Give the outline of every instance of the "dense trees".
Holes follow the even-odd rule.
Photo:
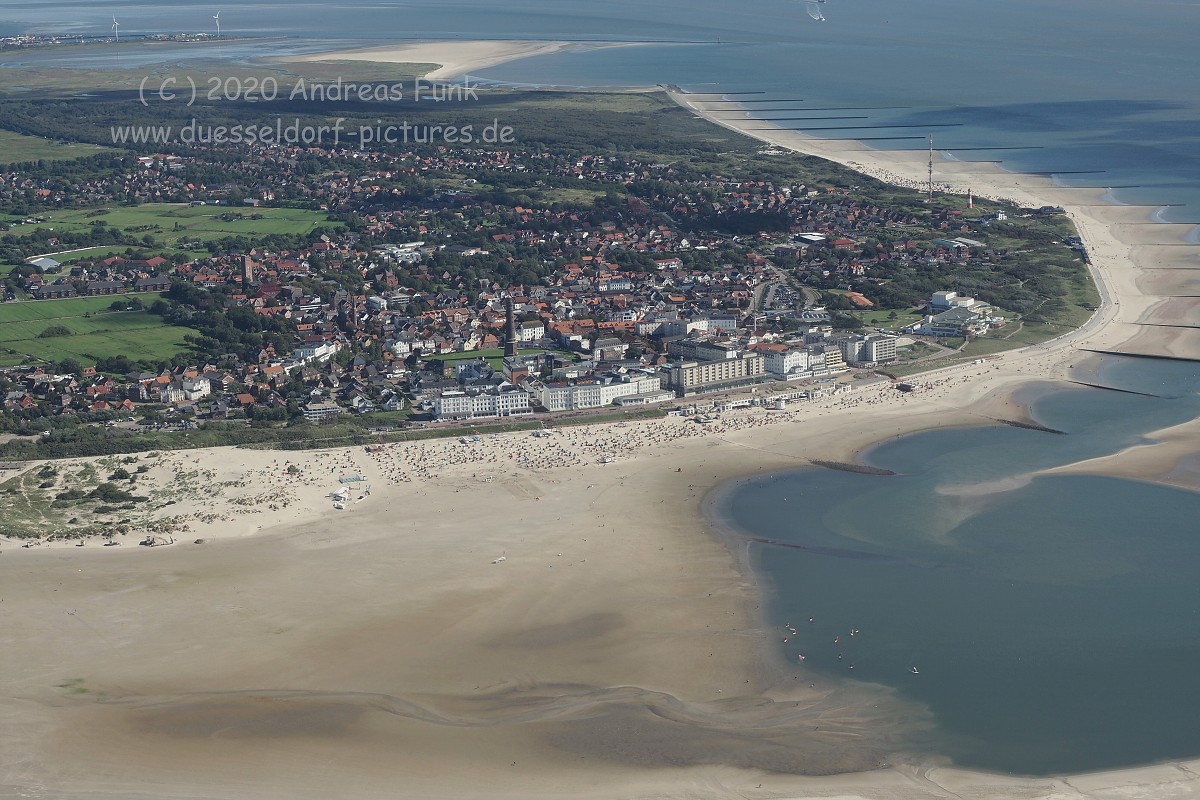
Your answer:
[[[176,281],[165,295],[169,302],[158,301],[148,310],[163,317],[166,322],[196,329],[200,333],[183,337],[192,346],[192,353],[178,357],[189,361],[203,360],[219,362],[229,353],[247,362],[256,362],[258,352],[269,345],[274,347],[278,353],[290,353],[295,341],[294,323],[280,316],[265,316],[257,314],[252,307],[240,305],[224,306],[224,294],[218,290],[207,290],[185,281]]]

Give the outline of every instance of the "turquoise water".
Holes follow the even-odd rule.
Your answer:
[[[933,431],[889,442],[870,451],[869,462],[900,473],[890,478],[810,469],[748,481],[729,492],[715,512],[747,534],[783,544],[753,544],[751,558],[771,591],[770,620],[781,628],[787,622],[799,631],[780,647],[788,660],[829,676],[882,683],[930,706],[938,725],[935,749],[965,766],[1026,774],[1085,771],[1200,755],[1200,684],[1195,679],[1200,653],[1200,494],[1145,483],[1094,476],[1028,477],[1033,470],[1108,453],[1140,441],[1145,432],[1197,416],[1200,370],[1175,364],[1112,359],[1099,375],[1111,384],[1172,388],[1173,397],[1151,398],[1094,390],[1036,390],[1031,398],[1037,417],[1066,436],[1002,427]],[[998,491],[970,493],[981,484]]]

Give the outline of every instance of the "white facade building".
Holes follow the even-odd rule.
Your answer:
[[[340,351],[340,345],[334,342],[321,342],[317,343],[304,345],[295,349],[294,354],[294,359],[301,364],[314,362],[323,363]]]
[[[765,368],[763,356],[756,354],[741,354],[739,357],[717,361],[696,362],[692,361],[675,364],[670,369],[670,386],[681,396],[703,392],[737,388],[761,382],[765,379]]]
[[[810,369],[810,353],[806,350],[797,348],[783,351],[768,351],[763,353],[765,370],[773,376],[785,379],[796,373],[808,373]],[[824,366],[823,359],[820,366]]]
[[[554,384],[536,383],[532,385],[533,394],[541,406],[550,411],[561,411],[594,408],[610,405],[622,398],[655,393],[661,389],[661,382],[658,376],[637,375],[618,378],[614,376],[601,376],[589,382]]]
[[[897,357],[897,337],[881,335],[850,336],[837,340],[845,362],[862,363],[883,363],[894,361]]]
[[[544,324],[539,321],[529,321],[518,324],[518,337],[520,342],[534,342],[538,341],[544,337],[546,332]]]
[[[896,360],[898,348],[898,340],[896,336],[869,336],[863,351],[866,362],[884,363]]]
[[[182,378],[180,382],[180,387],[186,400],[193,401],[207,396],[211,394],[211,383],[208,378],[201,376],[194,378]]]
[[[343,409],[334,402],[326,400],[312,400],[302,410],[305,419],[311,422],[320,423],[334,418],[343,413]]]
[[[941,291],[932,293],[930,307],[931,312],[935,315],[956,308],[963,308],[968,309],[974,307],[977,302],[974,298],[961,296],[953,291]]]
[[[505,417],[532,413],[530,402],[530,394],[525,390],[510,384],[501,385],[478,393],[471,393],[460,391],[447,391],[434,400],[434,415],[436,419],[472,419]]]

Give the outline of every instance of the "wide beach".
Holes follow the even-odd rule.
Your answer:
[[[324,62],[355,61],[408,64],[435,64],[436,68],[422,76],[429,81],[461,79],[470,73],[515,60],[564,52],[628,46],[633,43],[609,42],[523,41],[505,40],[463,40],[457,41],[415,42],[301,56],[280,57],[279,61],[319,61]]]
[[[963,162],[942,162],[938,180],[1034,206],[1063,205],[1076,220],[1101,280],[1104,305],[1084,328],[1046,345],[919,377],[911,394],[896,392],[886,381],[777,412],[739,411],[706,426],[677,419],[562,430],[544,439],[525,434],[300,454],[225,449],[161,455],[150,480],[168,482],[178,471],[207,471],[220,491],[174,510],[191,528],[170,547],[2,547],[0,587],[0,796],[208,798],[279,797],[798,797],[935,798],[1194,796],[1200,762],[1083,776],[1027,780],[953,770],[919,750],[925,712],[876,687],[815,681],[777,659],[759,613],[760,591],[700,512],[706,494],[733,479],[819,460],[844,462],[879,440],[933,427],[1020,418],[1010,394],[1031,381],[1065,379],[1083,347],[1158,352],[1185,346],[1178,331],[1137,325],[1155,314],[1191,315],[1154,276],[1193,253],[1161,239],[1144,222],[1148,210],[1101,206],[1094,194]],[[773,141],[903,182],[920,181],[923,161],[780,133]],[[1163,431],[1168,457],[1113,457],[1122,466],[1090,463],[1081,467],[1189,485],[1176,465],[1196,451],[1187,432]],[[352,485],[346,510],[334,509],[328,493]]]

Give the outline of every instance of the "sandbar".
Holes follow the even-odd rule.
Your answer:
[[[537,56],[549,55],[569,50],[583,50],[627,46],[635,43],[613,42],[579,42],[528,40],[453,40],[405,42],[361,49],[283,57],[280,61],[360,61],[384,63],[425,64],[437,64],[437,68],[425,73],[423,77],[430,80],[449,80],[461,78],[471,73],[512,61]]]

